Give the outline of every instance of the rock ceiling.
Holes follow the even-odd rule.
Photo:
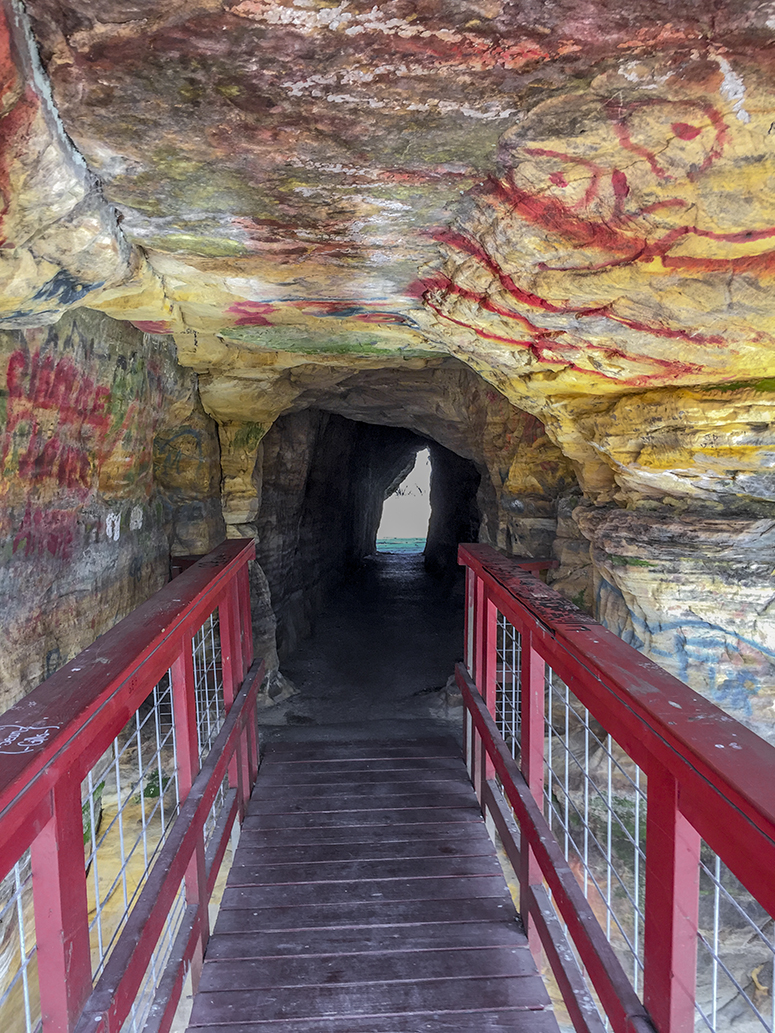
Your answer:
[[[59,425],[51,369],[76,369],[64,348],[80,321],[105,337],[78,336],[77,361],[142,379],[144,355],[170,362],[172,336],[180,364],[197,373],[203,411],[196,412],[220,467],[187,495],[202,527],[217,510],[233,533],[250,533],[259,503],[255,474],[261,439],[278,415],[310,407],[429,434],[487,469],[493,512],[490,540],[518,552],[553,550],[561,561],[557,584],[622,635],[724,705],[771,726],[775,660],[775,303],[775,0],[394,0],[25,0],[0,0],[0,325],[8,350],[34,355],[22,387],[45,402],[41,426]],[[118,504],[100,479],[88,531],[81,498],[64,514],[62,470],[87,482],[95,412],[70,410],[58,471],[35,469],[60,504],[40,504],[41,552],[53,563],[54,519],[92,534],[107,506],[116,545]],[[43,448],[10,361],[1,396],[19,455]],[[148,443],[164,406],[142,391],[132,427]],[[13,543],[35,541],[21,481]],[[55,640],[61,624],[57,610],[46,633]]]
[[[692,495],[751,472],[750,450],[773,418],[775,223],[775,101],[772,72],[775,3],[560,2],[491,0],[366,3],[359,0],[178,0],[92,3],[86,0],[5,0],[2,42],[2,323],[5,328],[41,325],[71,306],[94,307],[152,333],[174,333],[182,361],[207,377],[208,405],[222,423],[242,420],[245,394],[307,364],[369,369],[462,359],[520,406],[538,414],[578,468],[584,488],[599,499]],[[632,442],[622,395],[661,392],[659,430],[675,439],[669,478]],[[720,459],[705,439],[679,442],[688,404],[722,411],[730,436]],[[754,501],[773,494],[759,473]],[[649,476],[627,476],[641,456]]]

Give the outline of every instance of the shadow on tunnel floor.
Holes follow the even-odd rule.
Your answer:
[[[384,553],[371,556],[345,580],[316,620],[313,633],[282,666],[283,673],[295,684],[296,693],[281,703],[265,707],[258,713],[263,741],[392,738],[450,735],[462,740],[462,705],[452,679],[455,663],[463,657],[464,572],[456,567],[442,579],[425,572],[422,554]]]

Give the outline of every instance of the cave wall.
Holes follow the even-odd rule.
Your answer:
[[[259,442],[280,415],[314,407],[374,425],[406,428],[473,462],[480,474],[479,503],[482,539],[506,550],[528,556],[548,556],[555,535],[557,500],[578,489],[574,466],[551,439],[539,418],[510,403],[504,395],[458,360],[406,361],[380,368],[354,361],[334,365],[319,358],[302,365],[281,354],[267,358],[242,351],[245,370],[217,376],[202,371],[199,379],[203,403],[219,424],[223,473],[223,512],[231,535],[253,533],[260,495],[254,473]],[[227,346],[220,353],[227,370],[237,358]],[[205,367],[209,345],[205,342],[196,352]]]
[[[460,542],[474,542],[479,540],[480,516],[477,497],[481,476],[472,462],[463,458],[435,443],[430,443],[431,467],[430,494],[431,513],[424,553],[425,570],[437,576],[453,577],[457,563],[457,547]]]
[[[481,538],[517,554],[558,556],[553,584],[732,712],[765,728],[774,700],[772,599],[775,423],[775,249],[771,4],[751,0],[703,6],[688,1],[639,3],[472,4],[460,0],[389,10],[356,0],[335,10],[293,0],[131,5],[4,0],[0,9],[0,232],[0,326],[33,336],[79,306],[110,313],[152,334],[174,334],[180,361],[199,376],[204,413],[218,423],[219,443],[201,411],[194,419],[209,441],[200,461],[179,444],[200,477],[189,495],[159,463],[160,521],[180,552],[218,536],[213,458],[220,447],[223,513],[228,534],[254,534],[259,508],[256,462],[262,439],[279,415],[312,407],[375,423],[404,424],[474,462],[480,473]],[[73,498],[65,458],[61,494],[33,526],[28,539],[53,557]],[[27,502],[14,487],[9,555],[18,564]],[[82,449],[100,463],[88,426]]]
[[[260,483],[260,506],[257,517],[257,560],[262,572],[253,575],[266,581],[265,589],[257,587],[256,640],[273,664],[291,653],[299,639],[309,634],[313,620],[335,587],[352,567],[373,551],[385,490],[418,447],[418,439],[410,431],[366,425],[320,410],[308,409],[279,418],[262,441],[255,472],[256,481]]]
[[[0,708],[5,709],[158,589],[169,577],[170,536],[188,551],[204,551],[223,536],[223,521],[213,508],[213,488],[217,502],[218,461],[215,428],[198,403],[195,377],[178,366],[169,339],[148,337],[130,326],[91,311],[65,315],[55,326],[0,333],[0,369],[3,373],[0,502],[0,605],[3,615],[3,649],[0,658]],[[209,480],[200,504],[206,512],[193,517],[185,508],[185,496],[203,490],[174,442],[180,430],[197,438],[201,455],[194,468],[207,467]],[[165,493],[158,490],[154,469],[175,470],[176,483],[167,475]]]

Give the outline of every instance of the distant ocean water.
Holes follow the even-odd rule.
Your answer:
[[[387,538],[377,539],[376,544],[377,552],[410,553],[421,553],[425,549],[426,539],[424,538]]]

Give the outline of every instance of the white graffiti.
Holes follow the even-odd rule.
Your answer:
[[[0,725],[0,755],[14,755],[30,753],[40,748],[50,739],[52,732],[58,730],[59,726],[48,726],[44,727],[26,726],[15,724]]]
[[[111,512],[107,514],[106,525],[106,532],[108,539],[117,542],[120,537],[120,514]]]
[[[716,58],[724,78],[720,90],[721,95],[731,104],[738,120],[749,124],[752,118],[744,106],[746,94],[745,84],[741,76],[733,70],[729,62],[724,57],[718,56]]]

